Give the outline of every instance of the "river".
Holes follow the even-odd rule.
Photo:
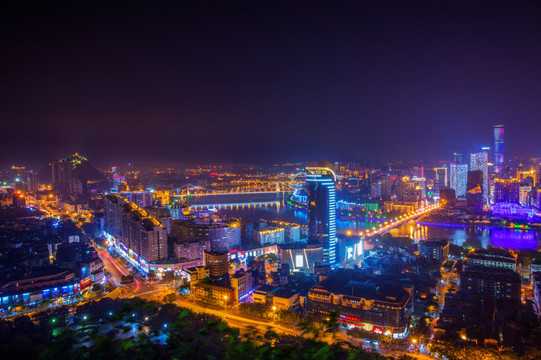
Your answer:
[[[462,246],[465,242],[476,248],[486,248],[490,246],[520,250],[541,250],[541,231],[497,228],[466,227],[440,226],[419,224],[415,221],[410,221],[391,231],[392,236],[400,236],[409,237],[417,241],[436,238],[449,240],[453,244]],[[246,220],[253,219],[259,219],[274,220],[297,223],[303,225],[307,222],[307,213],[284,206],[267,205],[267,206],[242,206],[225,209],[221,208],[220,211],[232,216]],[[354,233],[363,231],[369,228],[377,226],[377,222],[363,221],[345,221],[337,219],[337,231],[344,234],[349,230]]]

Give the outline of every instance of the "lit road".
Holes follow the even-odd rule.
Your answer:
[[[103,262],[104,266],[107,270],[112,276],[116,286],[123,286],[121,284],[122,276],[130,275],[129,271],[121,264],[116,259],[111,256],[107,250],[101,249],[93,244],[96,251]],[[127,296],[132,296],[142,288],[141,282],[134,278],[135,286],[132,288],[130,288],[130,291]]]
[[[252,317],[247,317],[237,314],[232,311],[224,309],[219,309],[205,306],[188,301],[184,299],[178,299],[177,303],[179,306],[187,308],[195,312],[205,313],[217,316],[221,318],[229,324],[230,326],[238,328],[241,330],[251,330],[254,328],[259,330],[263,335],[269,327],[279,334],[283,334],[300,336],[302,335],[302,331],[289,327],[281,325],[269,320],[259,320]]]
[[[434,205],[425,207],[418,210],[410,213],[406,215],[401,216],[397,219],[386,221],[382,224],[380,223],[377,229],[369,230],[365,233],[361,231],[360,236],[368,236],[366,237],[381,235],[395,228],[400,226],[406,222],[412,220],[438,208],[440,205]]]

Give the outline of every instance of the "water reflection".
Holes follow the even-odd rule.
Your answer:
[[[524,249],[533,250],[538,248],[538,241],[536,238],[536,233],[532,231],[518,230],[509,230],[495,229],[491,231],[492,243],[494,246],[501,247],[508,247],[510,243],[513,245],[512,249]]]
[[[526,249],[533,250],[541,248],[541,233],[530,230],[524,230],[472,227],[450,227],[419,224],[415,221],[410,221],[390,231],[392,235],[398,237],[410,237],[417,242],[428,239],[435,238],[448,240],[453,244],[460,246],[467,243],[476,248],[485,248],[491,246],[513,249]],[[286,206],[272,207],[252,207],[229,207],[224,212],[232,216],[248,219],[262,219],[294,222],[304,225],[308,222],[306,212],[292,209]],[[355,234],[378,227],[380,222],[363,221],[359,220],[347,221],[337,219],[337,231],[343,235],[349,230]]]
[[[307,216],[305,212],[287,207],[280,203],[276,202],[271,204],[260,206],[250,205],[252,206],[240,206],[226,207],[219,212],[235,217],[246,220],[263,219],[274,221],[281,221],[297,223],[303,225],[307,224]]]

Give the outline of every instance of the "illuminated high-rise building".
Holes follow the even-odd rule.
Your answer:
[[[435,174],[435,186],[436,184],[439,190],[448,186],[448,169],[444,164],[443,166],[438,168],[434,168]]]
[[[319,163],[308,163],[306,167],[306,182],[308,186],[308,219],[309,241],[313,243],[319,243],[323,245],[323,264],[332,266],[336,264],[336,245],[337,241],[336,232],[336,210],[335,187],[336,176],[334,172],[332,164],[327,162]]]
[[[214,278],[222,278],[228,276],[229,266],[228,254],[227,251],[221,252],[212,252],[204,251],[203,256],[204,261],[204,265],[209,269],[209,275]]]
[[[115,249],[133,264],[137,266],[146,273],[149,271],[149,263],[154,263],[168,257],[167,230],[160,222],[134,203],[130,203],[124,198],[115,194],[109,194],[104,199],[104,223],[103,230],[109,235]]]
[[[462,159],[463,155],[461,153],[455,152],[454,151],[453,158],[453,162],[457,164],[462,164]]]
[[[483,200],[484,204],[488,204],[489,194],[489,187],[488,156],[488,152],[486,151],[475,153],[470,154],[470,171],[480,170],[483,174]]]
[[[501,174],[503,170],[504,154],[504,125],[495,125],[494,128],[494,149],[493,153],[494,159],[494,172]]]
[[[415,187],[415,193],[418,194],[419,198],[422,200],[424,200],[426,196],[426,180],[425,178],[421,178],[413,177],[411,180]]]
[[[51,163],[52,175],[52,181],[53,189],[61,192],[70,193],[72,189],[72,180],[73,182],[72,173],[72,168],[73,166],[71,162],[62,159]]]
[[[482,170],[473,170],[467,172],[467,190],[466,195],[467,207],[476,211],[481,211],[483,207],[484,203],[484,197],[483,188],[484,178]]]
[[[467,164],[461,164],[451,163],[450,166],[450,188],[454,189],[456,194],[456,198],[464,198],[466,195],[467,176],[468,168]]]
[[[520,165],[521,165],[517,171],[517,176],[516,178],[522,182],[530,182],[531,186],[535,187],[537,184],[537,175],[534,169],[528,171],[524,170],[524,169],[521,163]]]
[[[520,201],[520,184],[519,180],[515,179],[495,179],[494,186],[494,203],[506,202],[519,203]]]

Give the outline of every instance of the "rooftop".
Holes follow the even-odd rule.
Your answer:
[[[272,292],[274,297],[289,299],[297,294],[298,294],[298,292],[292,289],[287,288],[283,288],[279,287],[281,288],[277,288],[273,291]]]
[[[408,300],[410,296],[407,291],[403,289],[397,281],[387,280],[383,280],[365,275],[365,274],[348,269],[341,269],[334,272],[326,279],[317,284],[312,290],[321,290],[337,294],[346,295],[381,301],[400,303],[404,303]]]
[[[521,283],[521,279],[520,275],[511,269],[489,268],[481,266],[471,266],[461,273],[461,278],[474,278],[486,280],[490,280],[500,282],[508,282],[520,284]]]
[[[422,241],[421,240],[420,245],[427,246],[435,247],[440,246],[445,246],[449,244],[450,243],[446,240],[442,239],[432,239],[428,240]]]
[[[266,293],[271,292],[276,289],[274,286],[268,285],[263,285],[256,289],[255,288],[255,292],[260,293]]]

